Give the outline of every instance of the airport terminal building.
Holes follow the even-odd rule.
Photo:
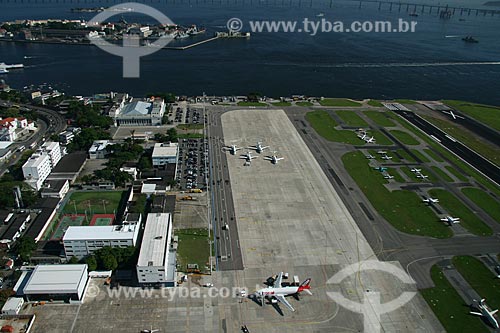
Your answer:
[[[150,213],[147,218],[138,261],[136,269],[137,271],[138,282],[142,285],[159,285],[167,287],[172,287],[176,286],[176,251],[171,247],[172,229],[172,218],[170,213]]]

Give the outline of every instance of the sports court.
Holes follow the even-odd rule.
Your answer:
[[[87,191],[83,192],[75,192],[71,194],[63,209],[63,213],[68,214],[86,214],[89,216],[96,214],[111,214],[116,212],[120,203],[123,192],[121,191]]]
[[[76,214],[78,215],[70,214],[66,214],[61,217],[57,226],[54,232],[50,238],[54,240],[55,239],[60,239],[63,237],[64,233],[69,226],[80,226],[84,224],[86,219],[86,216],[82,214]]]
[[[116,216],[113,214],[94,214],[91,220],[89,225],[92,226],[105,226],[112,225]]]

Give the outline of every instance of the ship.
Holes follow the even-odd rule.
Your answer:
[[[189,37],[189,34],[184,31],[178,31],[176,35],[175,34],[175,39],[183,39]]]
[[[467,36],[461,39],[463,40],[463,41],[467,43],[478,43],[479,41],[471,36]]]
[[[206,32],[206,30],[205,28],[201,28],[199,29],[196,25],[192,25],[192,26],[188,28],[186,32],[187,32],[188,35],[192,36],[204,33]]]

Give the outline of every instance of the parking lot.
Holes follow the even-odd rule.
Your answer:
[[[177,180],[177,184],[181,190],[202,189],[206,189],[206,178],[208,175],[208,170],[207,166],[208,160],[208,144],[206,139],[183,139],[179,141],[179,154],[176,179]]]
[[[176,124],[203,124],[203,109],[201,108],[190,107],[187,103],[183,102],[177,104],[173,106],[171,112],[169,112],[169,120]]]

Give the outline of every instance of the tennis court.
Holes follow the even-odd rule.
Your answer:
[[[110,214],[115,213],[118,209],[123,192],[121,191],[87,191],[83,192],[75,192],[71,194],[63,209],[63,213],[68,214],[86,214],[89,216],[96,214]]]
[[[80,226],[84,224],[86,216],[81,214],[76,215],[66,214],[61,217],[59,223],[57,227],[52,235],[51,239],[61,239],[63,236],[66,230],[69,226]]]
[[[112,225],[115,218],[115,215],[113,214],[94,214],[91,220],[89,225],[92,226],[105,226]]]

